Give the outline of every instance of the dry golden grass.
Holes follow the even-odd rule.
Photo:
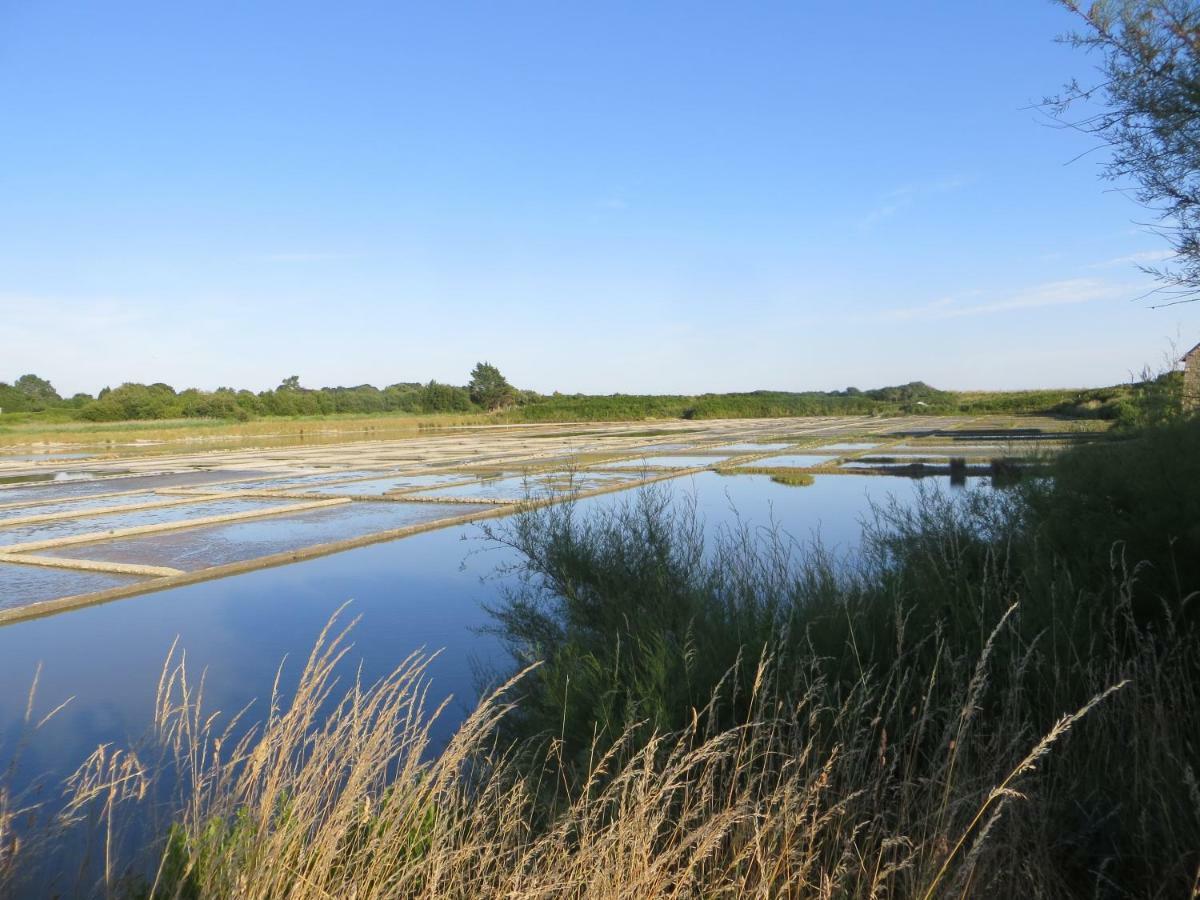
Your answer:
[[[1121,684],[1109,688],[1037,740],[1001,728],[976,730],[973,716],[988,682],[990,642],[950,707],[935,708],[932,684],[923,709],[913,709],[913,734],[888,736],[873,724],[893,695],[886,682],[869,680],[831,706],[821,683],[783,692],[769,658],[757,664],[751,719],[741,727],[716,731],[710,710],[696,710],[691,727],[634,746],[627,740],[592,762],[588,776],[577,786],[544,783],[556,766],[529,771],[519,749],[499,746],[494,736],[516,679],[484,699],[439,754],[431,746],[426,655],[413,655],[375,684],[352,683],[338,694],[338,672],[349,649],[347,633],[326,627],[288,701],[275,691],[266,721],[249,729],[238,714],[226,723],[204,710],[204,684],[190,678],[184,656],[172,650],[157,690],[155,742],[138,751],[102,746],[68,779],[66,804],[52,829],[61,837],[83,828],[92,842],[92,863],[78,892],[117,897],[270,898],[512,897],[539,898],[962,896],[996,880],[996,862],[986,851],[1000,814],[1021,792],[1058,739]],[[23,847],[13,836],[11,799],[0,791],[0,889],[21,890],[20,876],[44,847]],[[164,802],[172,829],[140,854],[129,823],[152,817]],[[944,726],[933,777],[912,777],[928,732]]]
[[[10,425],[0,430],[0,447],[45,444],[93,447],[97,445],[127,445],[139,442],[192,442],[217,445],[257,439],[280,441],[304,438],[306,442],[317,442],[325,435],[332,441],[372,432],[384,432],[391,434],[416,433],[424,428],[487,424],[495,420],[487,414],[411,414],[398,413],[388,415],[342,414],[323,416],[269,417],[243,422],[221,420],[189,419],[101,422],[74,421],[53,423],[37,422]]]

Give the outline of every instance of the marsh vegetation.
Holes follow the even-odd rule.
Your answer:
[[[647,419],[718,419],[872,415],[997,415],[1049,414],[1073,419],[1112,422],[1131,429],[1165,417],[1176,406],[1181,386],[1180,373],[1144,376],[1126,385],[1092,389],[991,392],[942,391],[920,382],[869,390],[787,392],[766,390],[741,393],[689,395],[624,395],[542,394],[512,387],[496,367],[480,362],[466,387],[438,383],[396,383],[380,389],[372,386],[306,388],[292,375],[274,389],[260,392],[232,388],[176,390],[168,384],[127,384],[62,399],[49,381],[34,375],[23,375],[12,384],[0,383],[0,442],[13,443],[108,440],[146,436],[194,437],[283,430],[298,433],[319,431],[323,422],[340,429],[399,430],[441,425],[624,421]]]
[[[492,606],[493,626],[512,652],[511,669],[496,671],[487,696],[443,748],[431,742],[423,657],[413,656],[377,682],[345,682],[347,642],[338,625],[322,636],[295,690],[281,690],[258,728],[209,716],[200,679],[174,654],[159,684],[155,732],[143,745],[101,748],[69,782],[63,811],[39,797],[0,797],[0,875],[15,892],[67,846],[92,848],[70,889],[140,897],[313,896],[931,896],[990,895],[1110,897],[1187,895],[1200,872],[1200,809],[1194,736],[1200,730],[1195,599],[1200,580],[1200,422],[1150,429],[1131,441],[1071,449],[1053,474],[1003,492],[925,493],[915,505],[879,507],[856,557],[839,560],[776,529],[705,531],[688,503],[656,489],[585,515],[570,505],[533,509],[493,528],[491,538],[517,551],[509,592]]]

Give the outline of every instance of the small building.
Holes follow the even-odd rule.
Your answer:
[[[1197,344],[1181,358],[1184,365],[1183,395],[1182,397],[1184,410],[1195,410],[1200,409],[1200,344]]]

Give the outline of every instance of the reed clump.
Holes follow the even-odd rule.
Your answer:
[[[772,482],[787,486],[810,486],[815,483],[815,476],[805,471],[800,471],[793,467],[780,467],[749,465],[723,466],[715,470],[720,474],[728,476],[745,475],[768,475]]]
[[[425,709],[427,656],[414,655],[377,683],[336,690],[337,671],[348,650],[347,630],[327,630],[320,638],[291,697],[274,697],[267,721],[238,735],[237,720],[223,724],[203,707],[203,680],[193,681],[182,655],[171,655],[158,691],[155,741],[141,749],[100,748],[69,781],[66,807],[54,822],[60,842],[80,828],[91,834],[93,854],[83,879],[69,888],[85,895],[128,897],[394,897],[921,896],[1007,882],[1001,867],[1014,860],[998,834],[1004,808],[1035,805],[1041,767],[1085,714],[1095,719],[1124,684],[1118,682],[1039,736],[975,726],[971,714],[985,687],[989,659],[979,659],[978,678],[913,711],[914,723],[935,733],[933,767],[916,756],[928,750],[918,734],[888,736],[877,714],[895,699],[894,685],[870,677],[835,703],[819,681],[796,694],[770,656],[753,663],[747,721],[731,729],[716,726],[718,695],[682,729],[636,740],[633,729],[596,755],[578,783],[547,785],[553,764],[535,772],[522,764],[523,750],[495,740],[520,679],[487,696],[443,750],[433,753],[429,728],[438,711]],[[166,831],[139,848],[130,838],[135,820],[149,818],[169,809]],[[1008,625],[1001,621],[991,639],[998,641]],[[14,877],[14,891],[30,886]]]
[[[810,486],[815,483],[815,479],[813,475],[806,473],[776,473],[771,476],[771,481],[775,483],[787,486],[799,487]]]

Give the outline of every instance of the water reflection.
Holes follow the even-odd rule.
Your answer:
[[[512,558],[509,552],[482,543],[477,525],[423,534],[298,563],[159,592],[0,628],[0,765],[16,739],[31,678],[39,661],[43,663],[38,708],[45,711],[73,695],[73,702],[41,731],[26,750],[25,773],[64,772],[102,741],[124,741],[144,733],[149,725],[154,692],[165,653],[178,635],[193,672],[208,668],[207,695],[209,707],[232,711],[257,698],[256,713],[262,716],[278,663],[287,656],[286,674],[294,678],[321,627],[340,604],[352,599],[350,613],[361,617],[350,662],[361,665],[365,681],[381,677],[416,647],[442,651],[429,669],[434,681],[431,703],[451,694],[457,698],[435,733],[444,740],[474,698],[473,662],[503,667],[504,651],[495,638],[478,631],[488,620],[480,604],[496,597],[504,582],[484,577]],[[671,489],[691,496],[710,530],[742,521],[754,527],[776,524],[803,542],[818,536],[828,549],[844,554],[856,546],[872,502],[911,501],[918,488],[909,479],[846,475],[819,477],[811,487],[793,488],[773,484],[768,476],[727,476],[706,472],[671,482]],[[622,503],[628,494],[608,494],[581,501],[584,509]]]

